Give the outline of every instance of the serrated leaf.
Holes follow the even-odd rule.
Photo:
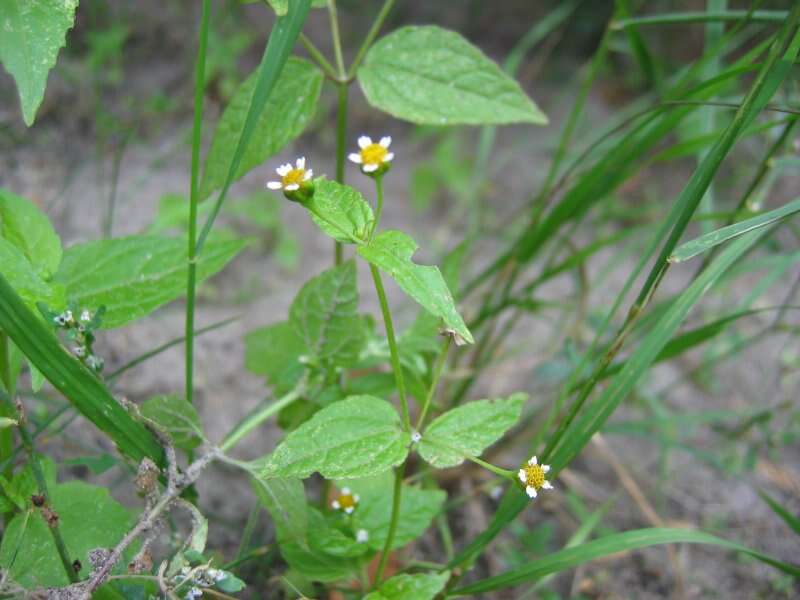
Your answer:
[[[90,565],[88,552],[99,547],[110,548],[116,545],[133,524],[132,514],[123,506],[111,497],[107,489],[89,485],[75,480],[67,483],[50,487],[52,506],[59,517],[60,530],[70,556],[80,560],[83,565]],[[4,533],[0,547],[0,565],[8,571],[9,578],[26,588],[66,586],[69,582],[55,547],[51,533],[40,513],[26,511],[15,516]],[[129,549],[122,563],[126,565],[134,550]]]
[[[386,541],[391,517],[392,508],[390,499],[393,492],[394,478],[391,472],[384,472],[378,476],[342,481],[341,486],[347,485],[352,491],[360,496],[360,501],[352,517],[355,529],[362,528],[367,530],[369,536],[366,543],[374,550],[382,551]],[[427,489],[404,484],[402,488],[399,517],[392,548],[399,548],[418,538],[430,525],[434,517],[439,513],[446,498],[446,492],[436,489]]]
[[[292,140],[301,134],[314,115],[323,81],[323,74],[309,62],[292,56],[287,61],[257,122],[250,141],[232,180],[238,180],[249,171],[280,151]],[[259,74],[258,68],[239,87],[223,113],[216,128],[205,164],[199,197],[204,200],[215,190],[223,186],[233,155],[242,133]]]
[[[310,519],[309,528],[311,534],[308,538],[310,549],[329,556],[345,558],[356,558],[370,552],[371,548],[365,543],[356,541],[352,528],[346,521],[342,522],[340,515],[329,513],[325,515],[317,509],[312,508],[309,512]],[[343,526],[349,531],[349,535],[336,527]]]
[[[350,396],[319,411],[308,421],[289,434],[267,459],[261,475],[265,478],[284,477],[307,477],[316,471],[327,479],[359,477],[381,473],[402,462],[407,454],[411,436],[400,428],[400,419],[394,407],[386,401],[370,396]]]
[[[160,306],[182,296],[186,289],[187,267],[187,244],[183,239],[152,236],[131,236],[90,242],[73,246],[65,251],[62,263],[56,275],[56,280],[65,286],[68,299],[77,303],[81,308],[96,309],[104,305],[107,309],[102,322],[102,328],[118,327],[148,314]],[[219,271],[244,248],[247,242],[242,240],[213,241],[205,245],[197,263],[197,281],[202,281]]]
[[[363,600],[432,600],[443,589],[450,577],[449,570],[438,573],[403,574],[392,577],[381,584],[379,588],[365,596]]]
[[[37,303],[42,302],[55,309],[60,310],[64,304],[64,289],[63,285],[45,282],[39,275],[20,249],[4,238],[0,238],[0,271],[29,308],[34,309]]]
[[[20,250],[39,276],[46,281],[55,273],[60,263],[62,254],[61,242],[47,216],[31,201],[16,195],[4,189],[0,189],[0,237],[4,238]]]
[[[151,421],[162,431],[168,435],[175,447],[186,450],[191,450],[203,443],[203,433],[200,418],[194,406],[181,397],[174,395],[162,395],[148,399],[139,408],[142,415]]]
[[[524,92],[518,84],[477,48],[457,33],[434,26],[410,26],[401,28],[382,38],[370,48],[357,76],[368,102],[375,107],[398,118],[419,124],[447,125],[466,124],[478,125],[520,123],[547,124],[547,118]]]
[[[251,483],[257,498],[270,514],[276,530],[276,537],[279,543],[293,542],[302,545],[306,545],[306,535],[308,524],[308,510],[303,483],[300,479],[281,478],[263,479],[253,474]]]
[[[340,242],[361,244],[366,241],[374,223],[374,215],[370,206],[359,192],[353,188],[321,177],[314,180],[314,194],[308,201],[303,204],[310,213],[313,220],[327,235]]]
[[[522,407],[528,396],[523,393],[516,393],[504,399],[484,400],[473,401],[444,413],[432,421],[424,431],[418,447],[419,454],[431,465],[438,468],[452,467],[461,464],[466,456],[480,456],[486,448],[502,437],[505,432],[516,424],[521,415]]]
[[[60,50],[65,44],[66,32],[73,26],[78,0],[4,0],[0,5],[0,23],[3,29],[0,39],[0,60],[16,82],[25,123],[29,126],[33,124],[36,113],[43,99],[49,71],[55,64]]]
[[[434,266],[418,265],[411,260],[418,247],[413,239],[401,231],[389,230],[379,234],[368,244],[359,247],[357,251],[364,258],[392,277],[404,291],[430,313],[442,319],[446,327],[453,330],[467,342],[471,344],[474,340],[457,310],[452,296],[438,268]]]
[[[355,262],[351,260],[326,271],[310,280],[303,286],[291,305],[289,321],[303,340],[310,355],[319,361],[329,361],[338,366],[348,366],[353,364],[358,358],[366,337],[363,320],[358,313],[358,295]]]
[[[269,384],[275,388],[276,394],[282,395],[292,389],[306,367],[298,362],[298,358],[306,352],[306,347],[302,339],[288,322],[279,322],[249,332],[245,337],[245,363],[248,370],[256,374],[265,376]]]

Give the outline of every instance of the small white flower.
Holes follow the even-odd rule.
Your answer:
[[[84,347],[80,346],[77,346],[74,348],[74,352],[77,357],[82,358],[86,355],[86,351]]]
[[[411,435],[411,439],[413,443],[419,443],[422,439],[422,435],[417,431],[413,431]]]
[[[331,502],[331,506],[336,510],[341,510],[348,514],[352,514],[360,500],[359,494],[353,494],[348,486],[341,489],[340,494]]]
[[[85,322],[87,322],[91,321],[91,315],[89,311],[85,309],[81,313],[80,317],[80,321]]]
[[[72,323],[74,320],[71,310],[68,310],[64,312],[64,318],[67,324],[68,323]]]
[[[186,599],[187,600],[194,600],[194,599],[202,596],[203,594],[202,590],[196,587],[192,587],[187,593],[185,597]]]
[[[372,139],[368,136],[362,135],[358,139],[359,152],[349,154],[348,158],[352,162],[361,166],[361,170],[366,174],[374,173],[380,170],[385,171],[394,157],[394,153],[388,151],[391,141],[391,136],[383,136],[378,143],[373,143]]]
[[[305,156],[297,159],[294,167],[289,163],[281,166],[276,169],[277,174],[281,177],[281,181],[268,181],[266,185],[270,190],[282,190],[290,192],[298,190],[303,183],[309,181],[313,176],[313,169],[305,169],[306,161]]]
[[[369,534],[367,530],[363,529],[359,529],[356,534],[356,541],[359,543],[365,543],[367,542],[369,538]]]
[[[519,469],[518,476],[520,480],[525,487],[526,494],[531,498],[536,498],[539,489],[549,490],[553,489],[552,484],[544,477],[550,470],[550,466],[538,463],[536,455],[528,460],[526,465]]]

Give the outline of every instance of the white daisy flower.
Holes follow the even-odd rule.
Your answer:
[[[383,173],[390,167],[390,163],[394,157],[394,153],[390,152],[388,149],[391,143],[391,136],[383,136],[378,143],[373,143],[372,139],[368,136],[362,135],[358,139],[359,152],[349,154],[348,159],[356,164],[360,165],[362,172],[369,175]]]
[[[302,185],[313,177],[313,169],[306,169],[306,161],[305,156],[297,159],[294,168],[290,162],[281,166],[276,169],[277,174],[281,177],[280,181],[268,181],[266,185],[270,190],[282,190],[286,192],[293,192],[299,190]]]
[[[349,515],[353,513],[360,499],[359,494],[353,494],[348,486],[341,489],[340,493],[331,503],[332,508],[342,511]]]
[[[365,543],[367,542],[369,538],[369,534],[367,530],[363,529],[359,529],[356,534],[356,541],[359,543]]]
[[[526,465],[519,469],[518,476],[520,480],[525,487],[526,494],[531,498],[536,498],[539,489],[549,490],[553,489],[552,484],[544,477],[550,470],[550,466],[538,463],[536,455],[528,460]]]

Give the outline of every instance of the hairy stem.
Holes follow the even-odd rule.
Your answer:
[[[347,123],[348,99],[349,86],[346,82],[339,82],[338,87],[337,116],[336,121],[337,128],[336,135],[336,181],[339,183],[344,183],[345,177],[345,161],[346,145]],[[343,246],[341,242],[334,241],[335,265],[341,264],[343,259]]]
[[[417,420],[416,429],[418,432],[422,429],[440,378],[444,368],[450,345],[451,337],[447,336],[434,365],[433,370],[431,384],[425,399],[422,410]]]
[[[403,478],[405,469],[405,462],[396,468],[392,502],[392,511],[386,540],[375,575],[375,587],[379,586],[383,579],[383,575],[390,555],[396,532],[399,517]]]
[[[381,218],[384,198],[383,185],[383,175],[379,175],[375,177],[376,193],[376,205],[375,218],[370,235],[371,240],[379,225]]]

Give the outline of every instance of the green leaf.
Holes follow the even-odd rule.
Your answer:
[[[102,322],[102,328],[118,327],[148,314],[160,306],[182,296],[186,289],[187,267],[187,244],[183,239],[152,236],[132,236],[120,238],[94,241],[70,247],[65,253],[55,280],[64,284],[68,300],[76,302],[81,308],[96,309],[104,305],[107,309]],[[238,240],[210,241],[197,261],[197,280],[201,281],[218,272],[245,247],[246,241]]]
[[[203,443],[203,432],[199,416],[194,406],[181,397],[174,395],[160,395],[152,398],[144,402],[139,408],[142,415],[155,424],[158,428],[168,435],[175,447],[185,450],[191,450]]]
[[[432,600],[443,589],[450,577],[449,570],[437,574],[433,573],[408,575],[404,574],[395,576],[382,583],[378,589],[365,596],[364,600]]]
[[[252,169],[280,151],[291,141],[301,134],[315,113],[324,77],[316,67],[302,59],[291,57],[287,61],[254,127],[251,141],[244,152],[232,180],[236,181]],[[259,76],[259,70],[255,70],[239,87],[223,113],[215,130],[210,149],[207,156],[200,191],[200,199],[204,199],[223,186],[238,142],[243,132],[250,105]]]
[[[522,123],[547,124],[547,118],[523,91],[518,84],[478,49],[457,33],[434,26],[411,26],[401,28],[384,37],[372,46],[357,74],[360,83],[369,104],[398,118],[420,124],[447,125],[468,124],[472,125]]]
[[[64,304],[64,289],[62,285],[51,285],[42,279],[20,249],[4,238],[0,238],[0,272],[22,298],[28,307],[34,308],[38,302],[43,302],[53,308],[60,309]]]
[[[278,16],[283,16],[288,12],[289,0],[266,0]],[[312,8],[323,8],[327,6],[327,0],[312,0],[311,5]],[[259,1],[257,0],[240,0],[243,2],[247,2],[249,3]]]
[[[551,573],[561,572],[576,566],[604,556],[659,544],[676,543],[697,543],[714,545],[742,552],[796,577],[800,575],[800,568],[785,564],[770,557],[734,542],[728,541],[703,532],[684,529],[651,528],[631,531],[611,535],[570,548],[559,551],[503,574],[476,582],[452,591],[452,595],[470,596],[535,581]]]
[[[258,477],[254,472],[251,483],[257,498],[270,514],[276,530],[276,537],[279,543],[294,542],[302,545],[306,545],[306,534],[308,526],[308,509],[303,484],[300,479],[281,478],[263,479]]]
[[[332,556],[316,550],[305,548],[295,543],[285,543],[280,546],[282,555],[291,568],[297,571],[307,578],[313,581],[329,582],[347,578],[358,568],[358,564],[353,558]]]
[[[446,327],[453,330],[467,342],[473,343],[473,338],[456,308],[452,295],[437,267],[414,264],[411,259],[418,247],[415,241],[403,232],[391,230],[380,233],[367,245],[358,247],[358,253],[365,259],[390,275],[402,289],[430,313],[442,319]]]
[[[20,250],[39,276],[46,281],[56,272],[61,260],[62,252],[60,240],[47,216],[31,201],[15,195],[5,189],[0,189],[0,237],[4,238]]]
[[[107,548],[115,546],[133,524],[132,513],[111,497],[107,489],[90,485],[77,481],[50,487],[50,492],[53,510],[58,514],[60,531],[70,556],[80,560],[85,568],[90,565],[88,552],[98,547]],[[15,516],[4,533],[0,547],[0,565],[7,570],[10,579],[29,589],[37,587],[66,586],[69,582],[58,554],[49,528],[38,511],[26,511]],[[126,555],[129,560],[133,552],[130,548]]]
[[[264,478],[285,477],[305,478],[317,470],[326,479],[360,477],[381,473],[402,462],[407,455],[410,436],[400,428],[400,419],[394,407],[384,400],[365,395],[348,397],[319,411],[308,421],[289,434],[266,460],[262,474]]]
[[[14,426],[18,426],[18,421],[7,417],[0,417],[0,429],[5,429]]]
[[[788,509],[783,506],[776,500],[762,490],[758,490],[758,492],[761,497],[769,506],[799,537],[800,535],[800,518],[792,514]]]
[[[248,370],[256,374],[265,376],[269,384],[275,388],[276,394],[282,395],[292,389],[302,374],[306,367],[297,360],[306,352],[306,346],[294,327],[288,322],[279,322],[249,332],[245,337],[245,363]]]
[[[21,103],[24,120],[27,126],[32,126],[37,111],[43,99],[49,70],[55,65],[60,50],[65,44],[66,32],[73,26],[78,0],[4,0],[0,5],[0,21],[4,30],[0,38],[0,61],[15,79]]]
[[[669,263],[680,263],[700,254],[724,242],[728,241],[745,233],[774,223],[783,220],[800,211],[800,199],[796,199],[779,208],[719,229],[715,230],[683,244],[676,249],[668,259]]]
[[[498,440],[505,432],[516,424],[521,415],[522,407],[528,396],[523,393],[516,393],[505,399],[485,400],[473,401],[444,413],[435,419],[424,431],[418,450],[423,459],[433,466],[439,468],[453,467],[461,464],[466,456],[480,456],[486,448]]]
[[[326,362],[330,361],[339,366],[350,366],[357,360],[366,339],[366,333],[363,320],[358,313],[358,295],[355,262],[350,260],[311,279],[302,287],[292,304],[289,313],[290,323],[304,340],[307,350],[316,360]]]
[[[241,591],[246,587],[246,583],[230,572],[226,572],[225,577],[218,581],[215,585],[216,588],[223,592],[229,593],[235,593]]]
[[[393,492],[394,476],[388,471],[376,476],[340,482],[342,486],[346,485],[361,497],[353,516],[355,529],[361,528],[366,529],[369,535],[366,543],[375,550],[383,550],[388,533],[392,509],[390,500]],[[427,489],[404,484],[402,488],[399,517],[392,549],[399,548],[417,539],[430,525],[433,519],[441,510],[447,496],[444,491],[436,489]]]
[[[314,222],[328,235],[339,242],[360,244],[366,241],[374,223],[373,211],[360,192],[351,187],[321,177],[314,180],[314,194],[304,205],[309,211]]]

